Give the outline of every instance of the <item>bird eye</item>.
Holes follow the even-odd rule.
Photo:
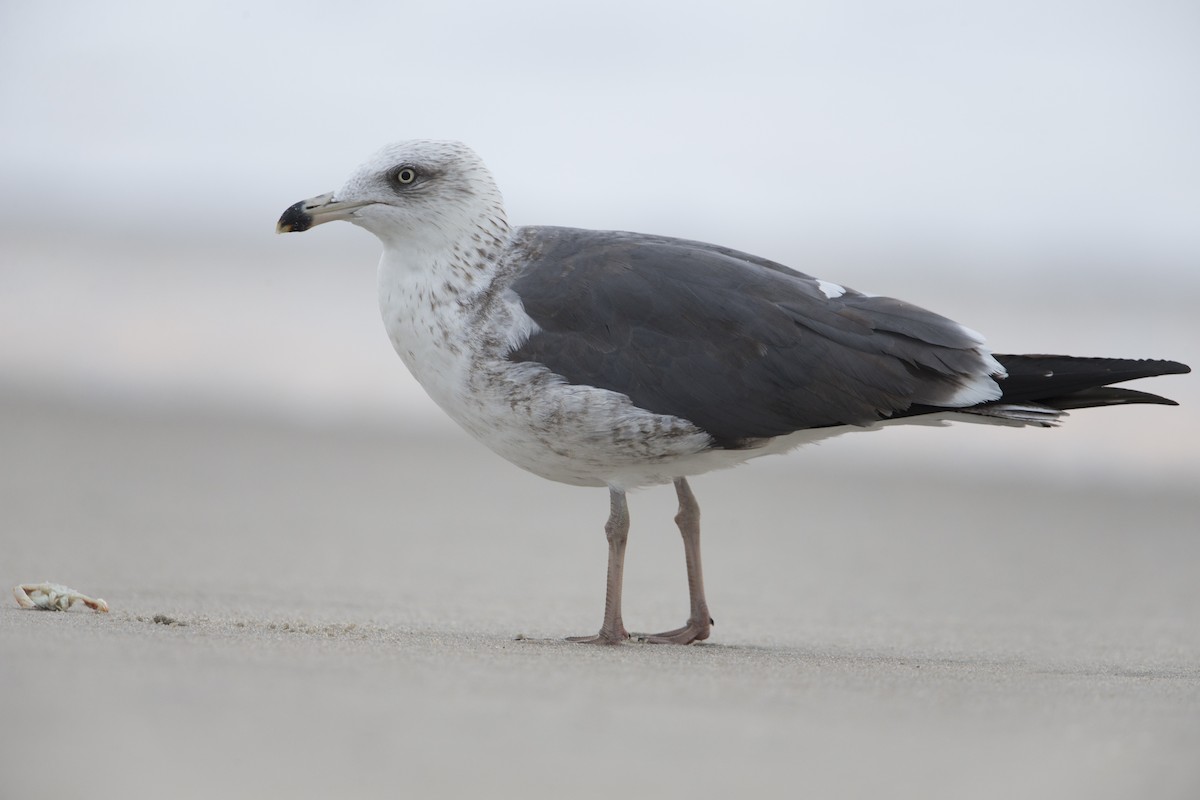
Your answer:
[[[417,173],[414,168],[405,166],[398,169],[395,174],[395,179],[398,184],[405,185],[412,184],[416,179]]]

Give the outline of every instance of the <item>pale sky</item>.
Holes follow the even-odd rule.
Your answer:
[[[10,221],[155,227],[204,220],[208,236],[263,236],[286,203],[333,188],[364,157],[391,139],[453,137],[472,144],[494,168],[516,222],[623,228],[786,248],[811,240],[912,238],[921,243],[960,239],[981,245],[1042,241],[1110,253],[1113,247],[1168,260],[1200,258],[1200,6],[1193,2],[1021,2],[575,3],[82,2],[6,3],[0,13],[0,170],[0,210]]]

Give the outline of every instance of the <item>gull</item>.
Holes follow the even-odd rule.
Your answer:
[[[346,220],[376,235],[384,247],[378,270],[379,308],[394,349],[431,398],[461,427],[503,458],[541,477],[573,485],[608,487],[606,607],[599,633],[568,640],[612,645],[629,639],[620,608],[624,554],[630,523],[625,493],[639,487],[673,483],[679,504],[675,520],[682,535],[691,611],[683,627],[637,638],[654,643],[692,644],[709,638],[712,623],[705,595],[700,554],[700,510],[686,478],[841,434],[912,422],[976,421],[1019,426],[1053,426],[1071,409],[1137,403],[1176,404],[1166,398],[1109,384],[1190,370],[1176,361],[993,354],[976,331],[914,305],[815,278],[764,258],[706,243],[638,233],[509,224],[498,187],[481,159],[466,145],[454,141],[414,140],[386,146],[360,166],[339,190],[293,204],[279,219],[277,232],[300,232],[333,220]]]

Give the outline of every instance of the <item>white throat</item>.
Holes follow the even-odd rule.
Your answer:
[[[465,323],[476,310],[494,278],[510,234],[502,213],[475,224],[458,237],[416,237],[386,242],[378,270],[378,293],[381,316],[393,347],[427,393],[452,416],[461,399],[466,373],[478,343],[471,340],[472,326]]]

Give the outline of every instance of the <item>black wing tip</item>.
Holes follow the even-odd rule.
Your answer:
[[[1179,402],[1156,394],[1121,387],[1105,386],[1072,393],[1058,397],[1046,399],[1043,404],[1061,410],[1069,410],[1117,405],[1148,404],[1167,406],[1180,406]]]
[[[1092,356],[1080,356],[1040,352],[1038,353],[999,353],[993,354],[998,358],[1053,359],[1063,359],[1077,361],[1107,361],[1137,363],[1154,363],[1181,368],[1185,370],[1189,369],[1188,365],[1170,359],[1154,358],[1131,358]]]
[[[1173,401],[1148,394],[1112,389],[1113,384],[1174,374],[1188,374],[1191,370],[1188,365],[1172,360],[1078,357],[1036,354],[1023,355],[996,355],[1008,372],[1008,376],[997,380],[1003,391],[1003,399],[1009,402],[1043,402],[1061,408],[1074,408],[1127,403],[1154,403],[1166,405],[1178,405]]]
[[[1164,359],[1136,359],[1131,361],[1138,364],[1153,365],[1156,371],[1150,378],[1158,375],[1177,374],[1187,374],[1191,372],[1190,366],[1181,362]]]
[[[1051,366],[1091,366],[1105,370],[1120,369],[1139,372],[1138,377],[1154,377],[1171,374],[1187,374],[1192,371],[1189,365],[1169,359],[1143,359],[1073,356],[1040,354],[993,354],[1006,368],[1012,365],[1019,368],[1025,366],[1039,368],[1043,362]],[[1136,378],[1125,377],[1114,380],[1131,380]]]

